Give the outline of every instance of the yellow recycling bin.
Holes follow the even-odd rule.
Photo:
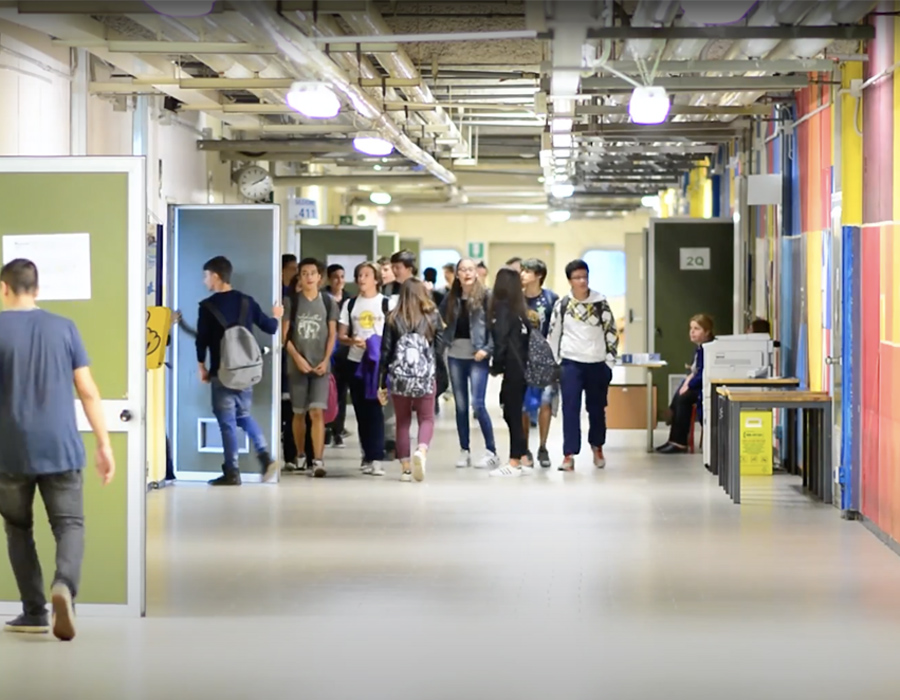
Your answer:
[[[741,415],[740,464],[740,474],[745,475],[773,475],[773,420],[771,411],[743,411]]]

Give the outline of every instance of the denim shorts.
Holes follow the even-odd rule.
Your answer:
[[[543,390],[541,398],[541,406],[550,406],[552,416],[557,418],[559,406],[560,389],[558,384],[553,384]],[[529,414],[532,422],[536,424],[538,417],[538,410],[524,411]]]

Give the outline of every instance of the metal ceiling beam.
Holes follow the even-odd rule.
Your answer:
[[[123,40],[97,41],[78,41],[55,39],[51,42],[58,46],[74,48],[102,48],[113,53],[152,54],[165,55],[169,54],[190,55],[221,54],[241,55],[245,54],[256,55],[278,55],[278,50],[274,45],[270,45],[236,42],[138,41]]]
[[[283,139],[235,140],[215,139],[197,140],[197,149],[203,151],[228,151],[232,152],[243,151],[257,153],[263,152],[300,153],[339,151],[348,148],[352,149],[350,142],[345,140]]]
[[[442,186],[434,178],[426,175],[386,175],[368,176],[351,175],[341,176],[297,176],[273,177],[273,186],[299,187],[316,186],[344,186],[348,187],[369,186],[407,186],[411,185],[435,187]]]
[[[72,14],[95,15],[145,14],[156,14],[148,4],[140,0],[19,0],[16,4],[19,14]],[[361,11],[366,9],[367,4],[366,0],[328,0],[322,3],[315,0],[281,0],[280,5],[281,12],[306,11],[316,11],[320,14],[336,14],[348,11]],[[210,14],[220,14],[226,11],[225,3],[216,2]]]
[[[344,36],[330,37],[325,36],[316,37],[312,40],[319,44],[352,43],[412,43],[435,42],[478,41],[489,41],[519,39],[534,39],[538,37],[538,33],[533,30],[510,30],[506,31],[466,32],[432,33],[409,34]]]
[[[367,54],[394,53],[398,52],[400,48],[398,43],[363,43],[359,44],[347,43],[332,43],[325,47],[325,53],[358,53]]]
[[[171,78],[167,79],[165,84],[173,84],[185,89],[216,89],[229,90],[252,89],[288,89],[297,81],[293,78],[255,78],[189,78],[183,79]],[[421,81],[395,78],[373,79],[362,78],[355,82],[362,87],[414,87],[419,85]],[[158,78],[138,77],[132,80],[112,84],[119,85],[140,85],[163,84]]]
[[[732,25],[696,26],[678,26],[654,27],[639,26],[593,27],[588,29],[588,38],[608,40],[641,39],[680,40],[685,39],[726,40],[734,41],[752,39],[790,40],[795,39],[818,39],[859,41],[872,40],[875,36],[875,27],[870,25],[839,25],[817,26],[807,25],[751,26]]]
[[[756,104],[745,106],[703,106],[681,105],[671,105],[670,115],[699,116],[732,115],[744,116],[751,115],[769,116],[772,111],[772,106],[765,104]],[[624,115],[628,114],[628,105],[582,105],[576,107],[576,115],[596,115],[601,116]]]
[[[829,59],[797,59],[773,60],[760,59],[732,60],[661,60],[657,67],[657,74],[674,73],[682,74],[697,73],[736,73],[741,74],[753,71],[772,73],[815,72],[831,72],[839,69],[839,62]],[[610,61],[595,68],[597,73],[610,73],[611,69],[621,73],[639,75],[641,70],[636,61],[622,60],[618,61]]]
[[[805,88],[809,85],[809,78],[805,75],[785,75],[783,76],[736,76],[732,77],[710,76],[682,77],[658,77],[653,81],[654,86],[662,87],[671,92],[702,91],[706,92],[721,91],[748,91],[793,90]],[[582,79],[581,85],[584,92],[599,92],[603,93],[618,92],[632,92],[635,86],[617,77],[589,77]]]
[[[297,114],[297,112],[285,104],[239,103],[223,104],[219,108],[223,113],[260,114],[276,115],[281,114]],[[441,108],[469,107],[472,105],[461,105],[454,103],[425,104],[399,101],[379,103],[379,107],[388,112],[399,112],[406,111],[410,112],[429,111]],[[103,90],[97,90],[97,92],[111,93],[118,92],[130,93],[134,90],[128,83],[102,83]],[[502,111],[515,110],[521,110],[521,106],[505,104],[479,104],[479,108]],[[208,109],[208,107],[196,107],[184,105],[182,109],[190,110],[195,109]],[[345,110],[348,114],[351,110]]]

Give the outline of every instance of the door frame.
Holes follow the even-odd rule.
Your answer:
[[[647,281],[646,290],[646,345],[648,353],[655,353],[655,314],[655,225],[672,223],[719,224],[736,224],[735,219],[726,217],[710,218],[682,217],[672,217],[664,218],[656,217],[650,219],[647,231],[646,277]],[[741,294],[742,283],[738,265],[734,270],[734,311],[733,328],[738,329],[742,327]],[[736,258],[741,252],[741,244],[742,240],[739,227],[735,225],[734,246],[734,254]]]
[[[164,282],[167,295],[166,304],[177,309],[178,295],[179,261],[175,253],[178,249],[178,210],[255,210],[270,209],[272,213],[274,242],[272,263],[273,279],[272,299],[281,299],[281,222],[280,205],[274,204],[170,204],[168,215],[169,223],[168,244],[164,250]],[[179,369],[178,365],[180,334],[174,333],[171,347],[172,367],[166,387],[168,411],[167,426],[173,451],[173,465],[177,479],[187,482],[207,482],[214,474],[210,472],[200,472],[182,471],[178,469],[175,449],[178,435],[178,402],[175,395],[175,390]],[[280,421],[281,373],[281,332],[273,335],[272,364],[273,400],[271,410],[271,430],[267,438],[273,454],[281,439]],[[258,473],[242,473],[241,478],[246,483],[260,483],[263,479]],[[280,480],[280,472],[276,479]]]
[[[146,611],[146,417],[146,244],[147,240],[146,159],[142,157],[100,157],[62,156],[58,157],[0,157],[0,173],[123,173],[127,175],[128,300],[127,341],[128,366],[127,375],[128,397],[120,400],[103,400],[102,405],[109,432],[128,433],[126,476],[127,533],[126,604],[82,604],[78,606],[79,615],[96,617],[142,617]],[[80,402],[76,398],[75,405],[79,432],[91,432]],[[21,613],[21,603],[0,603],[0,615]],[[133,415],[130,421],[123,423],[119,416],[126,408]],[[89,471],[93,455],[88,454],[84,471]],[[90,527],[90,513],[85,516]]]

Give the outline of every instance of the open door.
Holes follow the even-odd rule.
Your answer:
[[[169,261],[172,306],[182,312],[186,325],[196,327],[200,302],[210,294],[203,284],[203,264],[216,255],[226,256],[234,266],[233,287],[254,297],[265,313],[270,314],[274,302],[281,302],[280,217],[278,205],[175,205],[170,208],[170,232],[172,239]],[[194,337],[177,327],[173,332],[173,369],[170,379],[170,434],[176,478],[186,481],[206,481],[221,473],[223,454],[220,429],[212,411],[210,386],[199,382]],[[264,380],[254,388],[251,412],[269,443],[272,454],[278,454],[280,442],[280,333],[268,337],[255,328],[254,333],[264,353]],[[239,439],[239,459],[242,481],[260,482],[259,470],[246,434],[241,431]]]
[[[626,309],[625,332],[620,354],[647,353],[647,241],[648,233],[646,229],[640,232],[627,233],[625,237],[626,277]],[[645,384],[644,370],[637,368],[625,368],[625,384]]]
[[[78,614],[141,616],[144,612],[146,459],[145,448],[146,412],[146,194],[144,158],[129,157],[44,157],[36,158],[0,158],[0,253],[4,262],[22,256],[36,263],[41,277],[40,307],[74,320],[82,336],[100,392],[117,465],[117,475],[111,485],[102,487],[93,467],[94,440],[80,404],[76,400],[79,430],[84,438],[88,462],[84,477],[84,502],[86,522],[83,576],[78,597]],[[54,570],[55,544],[40,497],[35,500],[34,536],[47,585]],[[20,614],[19,592],[5,556],[0,563],[0,614]]]

